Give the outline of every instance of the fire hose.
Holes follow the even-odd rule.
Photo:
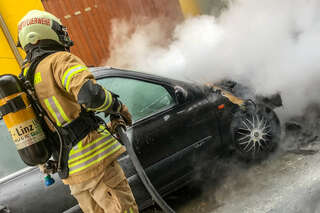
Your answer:
[[[120,124],[116,129],[116,130],[121,142],[125,145],[130,158],[137,172],[137,173],[143,184],[151,196],[152,198],[160,207],[165,213],[175,213],[175,212],[166,202],[161,196],[155,188],[148,177],[139,160],[133,149],[133,145],[130,141],[124,129]]]

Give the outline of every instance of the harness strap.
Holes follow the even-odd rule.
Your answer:
[[[59,128],[62,129],[63,136],[67,139],[68,142],[72,144],[72,146],[76,145],[79,142],[91,132],[91,131],[96,130],[99,128],[99,122],[98,122],[96,117],[93,113],[87,112],[83,110],[80,114],[78,118],[77,118],[67,125]]]
[[[63,138],[63,142],[64,142],[63,146],[61,164],[62,162],[62,167],[61,171],[58,171],[60,178],[63,179],[67,178],[69,175],[69,169],[68,164],[69,154],[73,146],[77,145],[80,141],[88,135],[91,131],[96,130],[99,128],[99,117],[95,116],[93,113],[82,110],[78,118],[77,118],[67,125],[63,127],[57,127]]]
[[[7,103],[1,106],[0,107],[1,116],[4,116],[10,113],[13,113],[25,108],[26,108],[26,106],[21,96],[18,96],[8,101],[7,102]]]

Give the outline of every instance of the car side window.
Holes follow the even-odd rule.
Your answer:
[[[116,77],[110,77],[98,80],[100,84],[110,91],[120,96],[120,100],[127,106],[129,110],[132,115],[134,121],[144,118],[150,115],[164,110],[169,108],[175,104],[174,100],[168,91],[164,87],[160,85],[139,80],[126,78]]]
[[[20,158],[11,137],[3,120],[1,120],[0,123],[0,138],[1,138],[0,142],[1,146],[0,153],[0,178],[4,177],[23,168],[27,167],[26,166]]]

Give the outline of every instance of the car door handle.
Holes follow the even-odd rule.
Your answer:
[[[10,213],[10,211],[6,206],[0,205],[0,213]]]
[[[213,137],[212,136],[208,136],[196,142],[196,143],[192,146],[197,149],[201,147],[203,145],[209,140]]]

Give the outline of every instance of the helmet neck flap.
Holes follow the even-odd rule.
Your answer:
[[[38,59],[45,54],[49,54],[47,55],[60,51],[70,51],[69,47],[65,47],[52,40],[41,40],[35,45],[29,44],[25,46],[25,50],[27,54],[26,57],[26,63],[31,63]]]

